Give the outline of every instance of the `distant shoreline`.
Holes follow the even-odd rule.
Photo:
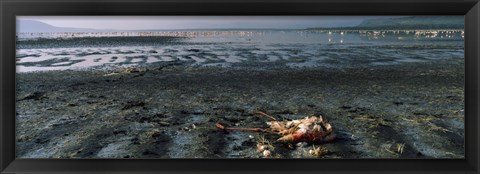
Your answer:
[[[340,31],[372,31],[376,30],[387,31],[424,31],[439,30],[458,31],[464,31],[464,28],[394,28],[368,27],[336,27],[334,28],[312,28],[302,29],[305,30],[310,31],[314,30],[331,31],[335,30]]]

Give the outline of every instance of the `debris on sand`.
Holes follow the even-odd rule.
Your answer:
[[[146,70],[132,67],[126,67],[128,68],[124,68],[120,69],[116,72],[105,74],[102,76],[109,76],[125,74],[138,74],[135,76],[140,76],[145,74]]]
[[[272,152],[273,151],[275,150],[274,146],[266,139],[262,135],[257,141],[256,147],[257,147],[258,152],[262,154],[264,158],[265,157],[270,157]]]
[[[325,147],[321,147],[323,146],[317,147],[313,146],[312,149],[309,150],[308,153],[314,156],[319,157],[326,155],[328,153],[328,149]]]
[[[40,100],[48,97],[45,96],[46,93],[44,92],[34,92],[26,96],[21,99],[20,99],[16,101],[31,100]]]

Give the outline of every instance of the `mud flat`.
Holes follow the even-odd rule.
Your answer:
[[[311,144],[283,144],[274,142],[279,136],[266,133],[239,131],[221,131],[213,125],[218,122],[231,127],[266,127],[265,118],[253,115],[254,111],[263,111],[281,119],[296,119],[311,115],[324,115],[332,124],[338,139],[330,143],[314,145],[328,148],[328,153],[321,158],[464,158],[464,70],[463,59],[455,60],[441,60],[378,66],[346,68],[293,68],[272,63],[218,67],[188,66],[184,63],[158,62],[141,67],[112,70],[30,72],[17,74],[17,126],[17,157],[22,158],[264,158],[256,149],[256,143],[263,137],[275,146],[271,158],[319,158],[307,152],[315,146]]]

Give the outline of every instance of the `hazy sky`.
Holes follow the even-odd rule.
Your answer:
[[[200,29],[205,28],[290,28],[295,29],[313,27],[329,27],[352,26],[358,25],[362,20],[376,18],[393,18],[396,16],[129,16],[125,17],[119,16],[19,16],[16,20],[33,20],[43,22],[58,27],[88,28],[95,29],[137,30],[146,29],[189,29],[196,28]]]

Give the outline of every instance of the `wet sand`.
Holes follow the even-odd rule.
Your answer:
[[[330,68],[293,68],[273,63],[261,63],[238,65],[230,67],[211,67],[191,66],[178,62],[158,62],[132,69],[81,71],[53,71],[21,73],[17,75],[17,157],[22,158],[264,158],[256,149],[256,142],[263,137],[275,146],[271,158],[464,158],[464,70],[463,59],[362,67]],[[313,144],[286,144],[275,142],[278,136],[273,134],[241,131],[222,131],[213,126],[217,122],[234,127],[258,127],[265,128],[267,119],[254,115],[254,111],[263,111],[280,119],[296,119],[311,115],[324,115],[333,126],[337,139],[333,142],[314,145],[328,148],[328,153],[319,157],[310,155],[308,151],[313,148]]]

